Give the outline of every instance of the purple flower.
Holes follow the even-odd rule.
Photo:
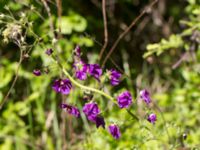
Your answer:
[[[83,107],[83,111],[87,117],[88,119],[89,120],[93,122],[96,122],[96,118],[99,113],[100,113],[100,109],[99,109],[97,104],[93,102],[89,102],[91,103],[86,103]]]
[[[99,79],[102,74],[102,70],[98,64],[89,64],[89,74],[95,78],[99,81]]]
[[[50,56],[53,52],[54,51],[50,48],[46,50],[45,53]]]
[[[72,85],[70,81],[71,80],[65,79],[59,79],[55,80],[52,87],[56,92],[61,93],[66,95],[69,94],[72,87]]]
[[[79,116],[80,118],[80,113],[78,109],[78,108],[75,107],[67,104],[62,104],[60,105],[61,109],[65,109],[68,113],[78,118]]]
[[[156,114],[152,113],[148,116],[147,120],[151,123],[154,124],[155,124],[155,122],[157,119]]]
[[[122,93],[117,97],[118,104],[120,108],[128,108],[132,103],[132,97],[129,91],[126,91]]]
[[[148,105],[151,101],[150,95],[148,91],[144,89],[145,90],[141,90],[140,93],[140,98],[143,99],[144,102]]]
[[[87,64],[86,64],[82,61],[76,61],[73,65],[74,68],[76,72],[75,73],[76,78],[78,78],[80,80],[85,80],[87,77]]]
[[[41,75],[41,71],[39,69],[35,69],[34,68],[33,73],[35,76],[40,76]]]
[[[96,126],[98,129],[101,125],[105,130],[105,122],[103,117],[101,116],[97,116],[95,120]]]
[[[79,57],[81,56],[81,50],[80,46],[77,45],[74,50],[75,55]]]
[[[121,75],[122,74],[114,69],[111,69],[110,72],[110,77],[109,75],[111,85],[114,86],[118,85],[120,81]]]
[[[111,124],[108,128],[110,133],[115,139],[119,139],[121,135],[120,130],[118,126],[114,124]]]

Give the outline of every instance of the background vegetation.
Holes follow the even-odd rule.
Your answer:
[[[47,48],[54,48],[66,64],[66,68],[71,69],[73,48],[78,44],[84,54],[84,59],[91,63],[97,62],[101,64],[115,41],[136,17],[151,3],[147,0],[106,0],[106,9],[108,28],[108,44],[102,59],[98,60],[99,55],[104,43],[104,25],[102,13],[102,1],[98,0],[56,0],[0,0],[0,7],[0,79],[0,102],[1,104],[17,76],[16,82],[10,93],[6,102],[0,110],[0,150],[20,150],[39,149],[51,150],[58,149],[83,150],[116,149],[120,150],[141,149],[149,150],[164,149],[200,149],[200,44],[200,0],[158,0],[155,5],[148,10],[128,33],[121,40],[106,63],[105,68],[115,68],[124,73],[122,83],[117,87],[112,89],[108,87],[111,93],[115,93],[123,87],[130,90],[134,97],[133,112],[141,119],[135,122],[125,111],[118,108],[102,97],[95,95],[95,98],[104,112],[106,123],[117,122],[120,126],[122,137],[118,140],[114,140],[112,136],[101,128],[97,129],[95,125],[91,123],[81,113],[81,119],[76,119],[60,109],[59,104],[64,101],[75,104],[80,108],[84,102],[81,90],[74,90],[67,98],[53,92],[51,86],[54,79],[61,74],[55,64],[51,64],[49,59],[44,53]],[[153,103],[151,107],[157,114],[157,123],[153,125],[146,121],[145,112],[150,111],[139,101],[138,92],[144,88],[148,89],[152,95]],[[35,68],[43,68],[44,72],[48,69],[49,73],[36,78],[32,72]],[[97,86],[97,82],[92,79],[91,86]]]

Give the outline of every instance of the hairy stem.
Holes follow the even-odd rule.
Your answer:
[[[115,103],[114,98],[102,91],[97,89],[85,86],[79,83],[71,77],[71,76],[63,67],[62,69],[63,73],[69,78],[71,82],[80,88],[86,90],[94,92],[104,96],[105,97],[113,101],[113,103],[114,101]]]

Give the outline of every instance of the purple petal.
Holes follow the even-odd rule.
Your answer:
[[[77,107],[66,104],[63,103],[60,105],[61,109],[65,109],[68,113],[78,118],[79,116],[80,118],[80,113]]]
[[[45,53],[50,56],[53,52],[54,51],[50,48],[46,50]]]
[[[120,83],[121,73],[115,70],[116,69],[111,69],[110,71],[109,69],[109,73],[110,83],[113,87],[114,86],[118,85]]]
[[[67,108],[69,106],[66,104],[62,103],[61,105],[60,103],[60,108],[63,109]]]
[[[88,119],[89,120],[93,122],[97,121],[96,120],[97,115],[100,113],[100,109],[99,109],[97,104],[93,102],[89,102],[91,103],[86,103],[83,108],[83,112],[84,112]]]
[[[102,71],[101,67],[97,64],[89,64],[89,74],[95,78],[95,79],[99,80],[100,76],[102,75]]]
[[[35,69],[34,68],[33,73],[35,76],[40,76],[41,75],[41,71],[39,69]]]
[[[120,108],[128,108],[132,103],[132,97],[129,91],[126,91],[122,93],[117,97],[118,104]]]
[[[152,113],[148,116],[147,120],[151,123],[154,124],[155,124],[155,123],[157,119],[156,114]]]
[[[118,126],[114,124],[111,124],[108,128],[110,133],[115,139],[119,139],[121,136],[120,130]]]
[[[96,126],[98,129],[101,125],[105,130],[105,122],[103,117],[101,116],[97,116],[95,122],[96,122]]]
[[[81,49],[79,45],[77,45],[74,50],[75,55],[79,57],[81,56]]]
[[[151,101],[150,95],[148,91],[144,89],[145,90],[141,90],[140,93],[140,98],[143,99],[143,100],[147,105],[152,102]]]
[[[71,81],[67,79],[62,79],[64,80],[58,79],[56,80],[55,80],[52,87],[56,92],[61,93],[66,95],[69,94],[72,87]]]
[[[87,76],[87,66],[84,62],[80,60],[80,61],[75,62],[73,65],[73,66],[75,70],[75,74],[76,78],[78,78],[80,80],[86,80]]]
[[[71,106],[70,110],[69,108],[67,109],[68,113],[78,118],[79,116],[80,118],[80,113],[78,109],[79,108],[77,108],[73,106]]]

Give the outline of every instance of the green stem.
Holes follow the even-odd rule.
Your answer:
[[[132,116],[133,118],[134,119],[138,121],[139,121],[139,118],[128,109],[125,110],[129,113],[128,114]]]
[[[102,91],[97,89],[85,86],[81,84],[74,80],[68,72],[63,68],[62,69],[63,73],[67,76],[72,83],[80,88],[82,88],[82,89],[94,92],[104,96],[105,97],[113,101],[114,101],[114,98]]]

